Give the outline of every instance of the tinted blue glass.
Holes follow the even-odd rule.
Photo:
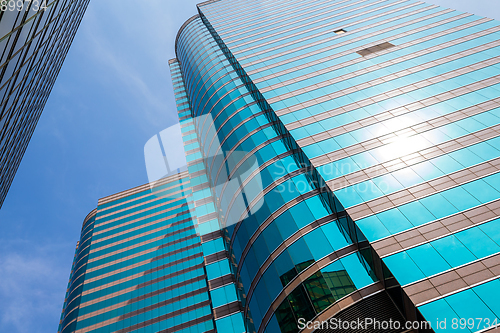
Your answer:
[[[363,257],[359,253],[355,253],[341,259],[342,265],[344,266],[355,285],[358,289],[362,288],[376,281],[376,279],[372,273],[367,271],[369,267]]]
[[[423,244],[423,245],[407,250],[408,255],[412,258],[417,265],[426,276],[430,276],[444,271],[452,267],[448,264],[430,244]]]
[[[442,299],[429,303],[419,307],[419,309],[424,317],[432,323],[432,327],[435,331],[441,333],[464,332],[471,332],[468,328],[462,326],[452,327],[452,321],[458,319],[458,315],[444,299]]]
[[[473,261],[477,259],[455,236],[451,235],[432,242],[431,243],[432,245],[439,253],[452,267],[456,267],[467,263]]]
[[[500,302],[498,302],[500,295],[500,280],[497,279],[477,286],[472,289],[494,314],[495,314],[496,318],[500,318]]]
[[[457,314],[461,318],[488,318],[492,323],[496,317],[491,311],[484,303],[479,297],[479,296],[469,289],[470,290],[465,290],[453,295],[446,297],[446,301]],[[471,330],[475,331],[480,330],[485,328],[484,323],[479,327],[475,327]]]
[[[316,229],[303,237],[309,248],[315,260],[318,260],[328,254],[334,251],[333,249],[324,233],[321,229]]]
[[[472,228],[456,234],[456,236],[476,257],[481,258],[496,253],[500,251],[500,247],[494,242],[482,231],[478,228]]]
[[[383,259],[383,261],[394,275],[400,284],[403,285],[425,278],[425,276],[412,259],[406,252],[401,252],[390,256]]]
[[[452,205],[440,194],[436,194],[419,200],[432,214],[434,216],[438,219],[458,212],[458,209]]]
[[[378,216],[371,216],[369,217],[359,220],[355,222],[369,241],[374,241],[391,235],[387,229],[377,217]]]
[[[426,223],[435,219],[434,215],[431,214],[428,209],[423,206],[419,201],[414,201],[397,208],[405,215],[405,217],[409,220],[413,226],[418,226],[422,224]]]
[[[500,219],[497,219],[490,222],[480,225],[479,228],[480,229],[490,238],[498,245],[500,245]]]
[[[378,218],[391,234],[397,233],[404,230],[411,228],[413,226],[403,214],[397,209],[393,209],[377,214]]]
[[[480,204],[481,203],[477,200],[465,190],[461,187],[457,187],[443,192],[442,195],[454,206],[460,210],[464,210],[469,208]]]

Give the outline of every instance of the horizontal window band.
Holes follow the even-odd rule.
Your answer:
[[[229,253],[225,250],[222,251],[208,255],[204,257],[204,261],[205,265],[209,265],[210,264],[218,261],[223,259],[227,259],[230,258]]]
[[[186,132],[183,132],[182,135],[183,137],[193,134],[197,134],[195,130],[194,129]]]
[[[184,262],[198,258],[200,258],[204,255],[200,252],[169,263],[158,266],[154,268],[148,269],[140,273],[134,274],[122,279],[118,279],[107,285],[112,286],[117,285],[124,282],[135,279],[136,278],[143,277],[150,274],[164,269],[170,267],[180,264]],[[105,274],[97,277],[85,280],[84,284],[88,284],[92,282],[97,281],[104,278],[109,275]],[[84,291],[81,295],[86,295],[89,291]]]
[[[80,321],[105,313],[131,304],[165,293],[182,287],[199,281],[206,280],[206,276],[200,276],[166,287],[162,288],[128,300],[105,307],[101,308],[97,310],[78,317],[78,321]],[[179,296],[166,300],[164,304],[159,303],[155,304],[158,307],[164,306],[195,295],[209,291],[206,287],[193,292],[192,291],[192,295],[186,296],[189,294],[183,293]],[[148,307],[141,309],[119,316],[120,320],[126,319],[138,314],[146,312],[152,310]],[[94,302],[94,307],[96,304]]]
[[[381,0],[366,4],[366,1],[361,1],[361,5],[354,7],[354,4],[349,6],[353,8],[337,15],[331,16],[329,18],[337,16],[341,16],[347,13],[360,10],[360,9],[378,6],[374,8],[366,10],[360,13],[350,15],[349,17],[345,17],[338,20],[318,25],[314,23],[324,22],[325,19],[314,21],[300,27],[294,27],[283,32],[274,39],[273,40],[249,47],[235,53],[235,56],[257,49],[261,48],[268,45],[276,45],[261,51],[256,51],[256,54],[264,54],[282,47],[282,46],[294,45],[289,41],[284,43],[282,42],[295,37],[296,41],[304,40],[303,36],[309,32],[313,32],[317,30],[325,27],[340,26],[347,30],[351,26],[356,25],[398,12],[422,4],[417,2],[410,2],[405,6],[391,8],[409,1],[405,0],[401,0],[387,3],[385,0]],[[342,23],[359,16],[370,14],[381,10],[386,9],[383,13],[378,14],[346,24]],[[306,39],[311,39],[325,35],[325,32],[322,32],[314,34],[308,35]],[[305,27],[307,28],[294,32],[293,31]],[[326,13],[330,11],[325,11]]]
[[[352,92],[373,86],[378,83],[382,83],[388,81],[393,78],[395,79],[416,73],[423,70],[450,62],[457,59],[463,58],[482,51],[496,47],[500,44],[498,41],[483,44],[480,48],[469,49],[444,57],[419,65],[385,76],[383,81],[379,80],[362,83],[356,86],[351,87],[341,92]],[[416,52],[411,55],[364,69],[359,71],[361,74],[368,73],[379,68],[388,66],[424,55],[464,42],[464,38],[460,38],[448,43],[444,43],[437,47]],[[295,129],[315,122],[319,120],[346,113],[346,111],[341,107],[330,111],[327,111],[296,121],[290,123],[286,125],[289,130]],[[384,115],[390,114],[391,110],[389,110],[336,128],[328,131],[333,136],[342,134],[346,132],[345,128],[349,128],[349,131],[359,128],[359,124],[367,125],[373,123],[373,119],[377,118],[384,119]],[[355,77],[356,71],[336,78],[332,80],[327,84],[337,83],[350,78]],[[474,37],[485,35],[496,31],[500,31],[500,27],[495,27],[467,37],[466,39],[470,40]],[[430,85],[441,81],[437,77],[433,77],[414,84],[424,84],[421,82],[432,81],[425,84]],[[490,58],[490,59],[478,63],[489,63],[488,66],[497,63]],[[367,98],[358,103],[366,104],[370,103],[370,98]],[[454,77],[453,70],[444,75],[449,76],[447,79]],[[407,85],[408,88],[401,88],[406,92],[411,91],[411,85]],[[396,110],[403,110],[404,106],[393,109]],[[328,83],[326,81],[315,88]],[[337,97],[328,96],[329,100]],[[408,105],[419,104],[415,102]],[[472,70],[466,66],[465,69]],[[357,103],[350,103],[354,105]]]
[[[188,116],[179,117],[179,121],[184,121],[182,120],[190,119],[191,117],[191,115],[186,115]],[[185,112],[184,109],[183,112]],[[191,112],[190,109],[189,111]]]
[[[164,248],[187,241],[192,239],[196,239],[198,237],[195,233],[190,235],[177,239],[171,241],[160,245],[155,245],[148,248],[142,251],[131,254],[120,258],[116,260],[108,261],[104,264],[90,268],[89,267],[89,272],[95,270],[96,270],[138,257],[145,254],[158,251]],[[89,263],[104,259],[114,255],[128,251],[141,246],[147,245],[152,243],[164,239],[170,235],[163,235],[152,239],[148,240],[142,243],[136,244],[133,246],[122,249],[108,253],[99,257],[94,257],[89,259],[87,263]],[[194,231],[194,226],[192,227],[184,228],[179,231],[181,232],[192,230]]]
[[[251,22],[251,18],[243,19],[244,20],[238,19],[240,15],[244,14],[247,16],[254,15],[260,11],[260,8],[250,7],[248,6],[248,2],[242,5],[236,1],[231,3],[232,6],[227,8],[225,12],[215,14],[201,7],[202,12],[207,12],[207,16],[208,14],[216,24],[222,21],[224,25],[224,29],[230,28],[234,26],[235,28],[227,32],[238,31],[238,23],[241,22],[242,23]],[[265,8],[270,11],[268,15],[272,15],[273,19],[277,18],[274,13],[278,10],[282,9],[283,5],[283,1],[277,1]],[[303,2],[297,3],[297,1],[291,1],[289,8],[287,2],[287,9],[293,9],[298,7],[303,8]],[[258,5],[266,4],[272,1],[260,1]],[[235,21],[237,21],[237,23],[230,24]],[[311,2],[311,1],[304,3],[306,4]]]
[[[439,177],[429,181],[406,188],[390,194],[347,208],[346,210],[353,220],[356,221],[402,205],[407,203],[412,202],[449,189],[466,184],[473,181],[500,172],[500,158],[496,158],[486,162],[480,163],[468,168],[463,169],[459,171]]]
[[[182,177],[179,177],[179,174],[175,174],[173,178],[170,176],[159,180],[153,189],[149,183],[145,186],[141,185],[139,191],[132,192],[127,196],[145,191],[145,194],[116,204],[112,206],[106,207],[103,209],[98,206],[98,214],[96,218],[96,227],[100,227],[112,222],[114,220],[99,221],[103,219],[116,214],[122,212],[164,199],[171,197],[173,195],[186,192],[186,187],[189,187],[189,175],[186,171],[182,172]],[[153,194],[151,191],[168,182],[169,181],[180,182],[165,188]],[[149,199],[142,202],[133,203],[140,200],[144,200],[145,199]],[[174,190],[178,187],[178,190],[171,192],[170,191]],[[112,210],[106,213],[104,211]],[[117,208],[121,206],[124,208]],[[122,215],[119,219],[124,217]],[[116,200],[121,198],[117,198]]]
[[[383,258],[415,247],[471,228],[480,225],[487,223],[500,217],[500,199],[451,215],[401,232],[373,242],[371,244],[374,249],[381,258]]]
[[[213,307],[214,319],[216,320],[230,315],[236,313],[243,312],[243,309],[242,305],[240,301],[234,301],[234,302],[221,306],[214,308]]]
[[[180,296],[154,304],[148,306],[123,315],[119,317],[121,321],[132,317],[152,310],[157,309],[166,305],[183,300],[187,298],[195,296],[203,293],[207,293],[208,290],[205,286],[204,288],[182,294]],[[203,281],[205,278],[203,276]],[[196,280],[199,281],[201,280]],[[193,280],[194,283],[194,279]]]
[[[120,330],[113,332],[116,333],[126,333],[131,332],[138,329],[149,326],[154,324],[185,313],[210,305],[210,301],[208,300],[189,306],[183,308],[155,318],[136,324]],[[83,333],[98,327],[102,325],[101,323],[95,325],[78,330],[74,333]],[[114,322],[121,321],[118,320]]]
[[[348,49],[348,50],[302,64],[300,64],[289,69],[285,69],[269,75],[260,78],[256,78],[255,82],[260,83],[268,80],[272,78],[292,73],[299,70],[323,63],[330,60],[353,53],[356,49]],[[344,46],[359,41],[387,32],[426,20],[452,12],[452,10],[444,10],[439,12],[427,15],[412,21],[405,22],[396,26],[373,32],[367,35],[351,39],[338,44],[338,47]],[[391,40],[407,37],[415,33],[430,29],[451,22],[470,16],[472,14],[464,13],[450,18],[433,23],[398,34],[391,37]],[[320,55],[324,53],[328,50],[325,48],[317,51],[314,51],[309,54],[300,55],[287,60],[281,61],[259,69],[250,71],[249,74],[251,75],[267,69],[291,63],[308,57],[314,55]],[[328,69],[318,71],[323,72],[330,71]],[[358,58],[358,61],[364,60]]]
[[[180,128],[182,129],[193,125],[193,122],[191,121],[187,122],[184,122],[180,124]]]
[[[186,200],[189,196],[189,194],[185,194],[186,190],[184,186],[188,187],[190,182],[186,182],[181,185],[179,190],[174,192],[163,195],[159,193],[157,198],[155,194],[150,196],[154,197],[151,200],[111,212],[105,215],[100,215],[96,222],[94,229],[94,235],[98,235],[106,231],[111,229],[116,226],[103,228],[103,226],[123,219],[128,217],[149,211],[159,207],[162,207],[166,205],[170,205],[178,201]],[[114,218],[101,222],[100,221],[105,218],[119,214],[128,211],[132,211],[129,213],[124,215],[120,215]],[[156,205],[151,206],[143,208],[139,210],[134,210],[134,208],[138,208],[156,202]],[[183,196],[176,198],[174,197],[178,194],[184,194]],[[166,199],[170,199],[166,203]]]
[[[402,287],[403,289],[414,304],[418,307],[454,294],[500,277],[500,252],[482,259],[457,267]]]
[[[422,37],[403,44],[395,45],[395,49],[385,51],[379,50],[376,55],[363,58],[357,58],[340,63],[317,72],[318,75],[363,62],[366,58],[370,58],[398,50],[403,50],[409,47],[451,34],[455,32],[485,23],[489,19],[481,19],[470,22]],[[382,62],[376,66],[371,66],[364,69],[340,76],[334,79],[331,83],[336,83],[351,78],[355,77],[360,74],[368,73],[378,69],[402,62],[446,48],[464,42],[463,38],[459,38],[441,44],[431,48],[427,48],[411,54],[394,59],[390,62]],[[465,17],[469,15],[458,15],[443,21],[436,22],[436,23],[390,37],[389,41],[393,41],[409,35],[441,25],[447,21],[452,22]],[[359,52],[360,46],[313,62],[310,66],[335,59],[352,53]],[[293,80],[287,80],[261,89],[263,93],[302,80],[302,78],[298,78]],[[465,41],[496,32],[499,28],[492,28],[473,33],[466,37]],[[281,74],[277,72],[276,76],[293,73],[290,69]],[[304,64],[304,66],[299,66],[293,71],[307,68]],[[370,42],[368,49],[377,45]],[[261,82],[260,79],[255,82]]]
[[[231,35],[230,32],[221,32],[225,40],[228,40],[227,45],[231,48],[235,48],[244,46],[249,43],[257,42],[257,41],[282,34],[299,28],[323,21],[321,19],[311,22],[307,22],[311,19],[332,12],[336,12],[340,9],[350,6],[354,6],[358,4],[366,2],[367,1],[362,0],[343,6],[337,7],[333,7],[331,3],[326,1],[322,2],[319,6],[315,0],[311,6],[302,6],[298,10],[290,11],[290,7],[287,3],[285,12],[280,16],[285,18],[278,20],[274,18],[268,20],[258,21],[259,25],[255,28],[237,29],[238,33]],[[278,23],[286,22],[285,23],[291,22],[291,19],[296,24],[305,20],[305,24],[276,32],[274,28]],[[246,36],[238,38],[233,38],[242,33],[248,34]],[[348,0],[338,1],[336,5],[347,2],[351,2]],[[253,30],[261,30],[249,35]],[[341,12],[334,16],[342,15],[345,12]],[[336,25],[335,22],[331,22],[330,25]],[[266,30],[262,30],[264,27],[270,27]],[[313,9],[309,11],[304,11],[310,8]],[[269,24],[265,24],[265,22],[270,22]],[[256,37],[260,35],[263,37]],[[241,43],[237,42],[244,41]]]
[[[151,193],[145,191],[150,191],[151,189],[150,184],[148,183],[112,195],[99,199],[97,208],[98,212],[102,212],[123,205],[125,205],[140,199],[151,196]],[[182,171],[182,172],[163,178],[156,183],[156,187],[170,183],[178,180],[180,181],[189,176],[189,173],[186,171]],[[126,198],[132,195],[136,194],[141,192],[146,192],[144,194],[109,206],[101,207],[104,205],[120,199]],[[170,189],[174,188],[183,184],[184,183],[180,183],[166,188],[161,191],[166,191]],[[186,184],[190,184],[187,181]]]
[[[333,179],[326,182],[331,189],[335,191],[350,186],[361,183],[367,180],[380,176],[391,173],[402,168],[416,164],[425,160],[429,160],[436,157],[445,155],[458,150],[483,142],[485,142],[500,135],[500,132],[489,127],[485,129],[462,136],[457,139],[453,139],[436,145],[432,147],[413,153],[408,154],[392,160],[365,168]],[[497,107],[494,103],[486,102],[490,105],[478,106],[471,107],[472,110],[461,111],[452,115],[454,121],[465,119],[462,116],[477,114],[491,110]],[[414,129],[417,132],[432,129],[432,124],[423,124]],[[441,126],[442,121],[437,121],[437,126]]]
[[[195,148],[190,150],[186,150],[185,148],[185,155],[188,156],[186,155],[191,155],[197,153],[201,153],[201,151],[200,147]]]
[[[175,218],[190,212],[188,203],[185,202],[180,204],[173,207],[168,208],[162,211],[157,211],[154,209],[150,210],[154,213],[129,221],[124,222],[118,225],[113,226],[103,231],[101,234],[105,233],[109,233],[109,235],[101,238],[95,238],[96,234],[94,232],[92,245],[99,243],[124,235],[129,234],[135,231],[142,229],[147,226],[149,226]],[[133,227],[122,231],[111,234],[112,231],[116,229],[123,228],[132,224],[137,224],[138,222],[154,218],[179,209],[184,209],[177,213],[172,213],[169,216]],[[184,197],[179,199],[180,203],[189,196]],[[162,207],[162,205],[158,205],[158,209]],[[117,221],[121,221],[118,218]]]
[[[325,38],[321,41],[317,41],[292,49],[276,54],[261,58],[260,60],[254,60],[245,64],[245,66],[252,66],[261,64],[282,56],[291,54],[310,49],[315,46],[321,45],[340,38],[335,34],[330,37]],[[429,18],[441,15],[453,11],[451,10],[443,10],[443,11],[423,17],[400,24],[395,25],[392,27],[383,29],[371,34],[361,36],[354,39],[338,43],[336,47],[347,45],[352,43],[358,41],[387,32],[394,30],[401,26],[405,26],[416,22],[423,21]],[[384,20],[350,31],[351,34],[363,32],[365,30],[379,26],[394,21],[437,8],[439,7],[431,4],[430,6],[410,12],[390,19]],[[273,66],[267,66],[267,69],[271,68],[310,56],[320,54],[332,48],[331,45],[318,50],[310,52],[307,54],[301,54],[293,58],[281,61],[274,61]],[[245,57],[241,57],[240,60],[245,60],[260,54],[256,52],[256,53]],[[250,76],[262,70],[261,68],[249,72]],[[270,52],[273,49],[267,49],[267,50],[259,52],[263,54]],[[300,41],[297,39],[296,43]],[[304,40],[309,37],[305,37]]]
[[[203,268],[205,264],[198,264],[187,268],[173,272],[151,280],[139,284],[128,288],[122,289],[116,292],[111,293],[91,300],[83,303],[81,303],[80,307],[84,307],[100,302],[114,298],[127,293],[147,287],[160,282],[165,281],[174,277]],[[103,290],[118,284],[114,282],[92,289],[87,290],[81,295],[88,295],[97,291]]]
[[[345,310],[372,296],[376,295],[384,291],[384,285],[380,282],[378,282],[357,290],[336,302],[331,305],[326,309],[311,320],[313,322],[319,321],[320,322],[326,321],[335,316],[339,314],[340,312]],[[300,332],[303,333],[311,333],[315,330],[306,328]]]
[[[209,290],[213,290],[232,283],[236,283],[236,279],[234,275],[232,274],[228,274],[223,276],[222,276],[208,281],[209,289]]]
[[[122,272],[131,270],[142,266],[144,268],[149,264],[166,258],[174,256],[177,254],[181,253],[198,248],[201,254],[202,251],[200,242],[195,244],[189,245],[184,247],[158,256],[125,266],[117,268],[109,272],[100,274],[92,279],[97,279],[114,275]],[[109,264],[104,264],[103,267],[98,267],[94,269],[87,268],[86,274],[99,271],[112,265],[107,266]],[[112,266],[118,265],[113,263]]]
[[[175,326],[158,332],[159,333],[171,333],[179,331],[185,329],[189,327],[194,326],[207,321],[212,321],[214,317],[210,314],[211,315],[206,315],[184,323]],[[203,333],[216,333],[216,331],[214,330],[210,330]]]
[[[198,159],[188,162],[187,161],[187,166],[188,168],[194,166],[203,162],[204,162],[204,159],[202,158],[198,158]],[[194,185],[196,186],[192,186],[192,192],[198,191],[193,189],[195,188],[195,187],[200,185]]]
[[[193,139],[192,139],[184,142],[184,146],[186,146],[193,143],[199,143],[197,138]],[[191,118],[190,114],[189,116],[186,116],[190,118]]]
[[[332,214],[321,219],[315,221],[304,227],[296,232],[278,246],[268,257],[265,262],[261,265],[259,269],[253,278],[250,286],[247,293],[248,299],[252,295],[255,288],[262,277],[265,273],[268,268],[275,260],[284,251],[296,241],[304,236],[322,226],[337,220],[336,216]],[[241,270],[238,270],[237,274],[238,278]],[[239,269],[242,266],[238,266]]]
[[[199,224],[205,223],[212,220],[217,219],[218,219],[218,213],[216,212],[214,212],[212,213],[200,216],[197,217],[198,223]]]
[[[198,171],[190,173],[191,178],[195,178],[200,176],[207,175],[206,171],[207,170],[203,169]]]
[[[257,239],[268,226],[283,213],[297,204],[306,200],[319,194],[320,192],[319,190],[315,189],[299,196],[286,203],[270,215],[258,228],[252,235],[245,246],[238,264],[237,272],[241,272],[241,267],[250,249],[253,245]],[[231,238],[231,247],[233,243],[237,232],[236,227]],[[235,226],[239,229],[241,222],[240,222]]]
[[[211,203],[215,204],[214,200],[212,196],[211,196],[195,201],[194,204],[195,207],[198,207]]]
[[[316,134],[308,138],[297,140],[300,145],[308,144],[313,142],[330,138],[376,123],[378,123],[391,117],[398,116],[415,111],[426,106],[435,104],[493,85],[497,83],[499,75],[485,79],[433,96],[386,111],[334,129]],[[340,114],[344,114],[357,108],[385,100],[393,96],[400,96],[412,91],[454,78],[484,68],[500,63],[499,59],[493,58],[474,64],[474,69],[470,67],[464,67],[458,70],[454,70],[441,75],[399,88],[395,89],[383,94],[380,94],[371,98],[367,98],[359,102],[351,103],[344,107],[338,108],[331,111],[325,112],[315,118],[307,118],[306,123],[311,123],[313,119],[316,121],[336,116]],[[380,82],[363,83],[363,85],[373,85]],[[314,157],[313,161],[321,159],[320,157]],[[381,137],[382,138],[390,136],[393,134],[388,134]],[[349,150],[351,146],[342,150]],[[332,153],[328,153],[327,156],[332,155]],[[500,42],[493,42],[500,45]],[[381,84],[384,81],[379,79]],[[358,146],[358,143],[353,146]]]
[[[354,243],[348,246],[333,252],[325,257],[317,261],[301,272],[290,281],[281,291],[272,302],[263,317],[260,327],[265,327],[272,316],[286,298],[291,293],[298,287],[308,278],[323,268],[340,259],[349,255],[358,252],[357,247]],[[247,316],[249,304],[251,300],[251,295],[248,294],[245,309],[245,317]]]
[[[432,128],[425,127],[428,123],[433,127],[437,128],[463,118],[467,114],[463,112],[473,113],[472,115],[481,113],[498,107],[499,97],[498,98],[476,105],[464,110],[460,110],[445,116],[435,118],[426,122],[417,124],[411,127],[400,130],[394,133],[390,133],[385,135],[358,143],[311,159],[311,162],[318,167],[348,157],[353,156],[362,152],[371,150],[392,142],[398,139],[397,135],[406,134],[410,132],[419,134],[427,131]],[[456,96],[455,94],[461,95],[493,85],[500,79],[500,75],[466,86],[459,88],[454,91],[431,97],[425,100],[421,101],[425,105],[432,105],[440,102],[440,99],[447,100]],[[387,114],[383,117],[388,118],[407,113],[411,110],[416,110],[421,108],[423,104],[417,103],[407,107],[409,108],[402,108],[392,114]],[[456,119],[452,118],[457,115],[461,115]]]
[[[364,5],[359,5],[367,1],[351,2],[337,7],[330,4],[324,5],[326,3],[315,4],[311,6],[302,6],[297,10],[289,12],[289,5],[284,6],[283,10],[286,14],[275,16],[266,15],[256,21],[248,20],[249,24],[242,26],[242,22],[238,24],[239,29],[227,30],[227,27],[220,33],[226,39],[230,39],[236,37],[242,33],[253,32],[252,26],[256,26],[256,28],[264,28],[269,27],[269,29],[233,40],[227,43],[233,47],[242,47],[247,43],[242,43],[235,45],[231,45],[240,40],[245,40],[249,39],[258,41],[263,38],[255,38],[255,36],[262,34],[268,35],[276,23],[284,22],[301,22],[300,18],[311,18],[327,13],[332,13],[329,17],[344,16],[353,11],[371,6],[388,7],[380,4],[388,1],[383,1],[377,0]],[[341,22],[351,17],[355,17],[363,14],[352,14],[342,20],[338,21],[330,22],[331,26],[346,25]],[[309,23],[309,27],[315,23],[322,22],[322,20],[317,20]],[[343,4],[347,1],[338,1],[335,5]],[[406,1],[396,1],[391,4],[398,4]],[[298,12],[303,14],[301,15],[290,16]],[[296,28],[301,28],[308,25],[302,24]],[[293,18],[299,18],[299,20],[294,21]],[[282,33],[285,33],[292,29],[288,29]],[[307,11],[310,7],[314,10]],[[276,19],[284,16],[284,19]],[[366,12],[371,12],[367,10]]]
[[[91,248],[89,254],[91,254],[105,250],[120,244],[126,243],[145,236],[155,233],[162,230],[167,230],[178,225],[183,224],[187,222],[193,221],[193,217],[189,217],[176,222],[161,226],[161,227],[150,230],[112,243],[103,246]],[[183,231],[175,231],[173,232],[162,235],[164,236],[168,236],[177,234]],[[172,219],[172,216],[170,216],[159,220],[161,221],[155,221],[158,223],[167,220]],[[187,210],[180,213],[179,216],[182,215],[187,214],[190,212]],[[152,226],[156,223],[151,223]]]
[[[216,231],[206,234],[200,236],[202,244],[203,243],[219,238],[220,238],[224,235],[223,234],[221,230],[216,230]]]

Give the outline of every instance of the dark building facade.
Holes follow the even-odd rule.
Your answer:
[[[176,59],[169,60],[188,169],[182,176],[189,180],[191,215],[201,249],[206,277],[207,312],[200,313],[198,318],[211,318],[204,328],[196,320],[182,326],[162,322],[176,316],[152,313],[134,322],[124,309],[121,327],[101,326],[99,318],[90,326],[81,325],[85,319],[73,314],[79,332],[112,332],[134,327],[128,331],[159,332],[256,332],[260,333],[337,332],[347,330],[314,324],[374,320],[381,325],[346,329],[355,332],[493,332],[500,321],[500,159],[500,22],[413,0],[276,0],[218,0],[198,4],[198,13],[182,26],[176,39]],[[163,305],[153,297],[135,311],[144,312]],[[79,285],[70,281],[69,294]],[[161,321],[162,329],[151,325]],[[178,305],[170,311],[183,311]],[[70,308],[66,304],[63,319]]]
[[[34,1],[2,1],[0,15],[0,50],[1,54],[0,67],[0,208],[3,203],[42,111],[89,2],[89,0],[67,0],[45,1],[32,0]]]

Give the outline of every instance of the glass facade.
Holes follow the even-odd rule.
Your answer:
[[[2,205],[45,104],[90,0],[33,0],[31,1],[0,1],[0,7],[0,158],[0,208]]]
[[[126,332],[146,330],[150,332],[208,332],[214,329],[211,301],[208,291],[207,270],[203,255],[203,245],[197,233],[189,175],[185,172],[166,178],[152,189],[147,185],[142,186],[101,199],[97,208],[88,215],[83,224],[82,235],[77,247],[58,332]]]
[[[500,22],[413,0],[251,0],[212,0],[198,5],[198,13],[180,28],[176,41],[176,58],[169,61],[188,170],[176,177],[183,180],[184,201],[189,209],[192,240],[168,249],[179,252],[179,260],[197,254],[199,259],[154,277],[160,279],[201,265],[200,274],[184,275],[175,282],[199,279],[186,293],[201,292],[182,303],[136,294],[123,296],[128,287],[140,290],[142,280],[122,286],[118,282],[150,269],[152,250],[145,245],[113,248],[110,242],[122,242],[121,236],[163,221],[152,218],[136,225],[129,221],[129,209],[147,210],[144,202],[128,193],[101,200],[96,213],[86,218],[73,269],[68,290],[60,331],[224,332],[291,333],[316,331],[309,327],[299,328],[299,321],[370,318],[404,324],[429,320],[434,332],[475,332],[492,330],[500,321],[500,148],[500,57]],[[168,209],[171,199],[155,203],[153,209]],[[114,304],[111,298],[99,283],[113,285],[108,294],[119,296]],[[197,307],[193,317],[176,313]],[[405,329],[370,329],[374,332],[401,332]],[[143,196],[149,198],[156,192],[144,189]],[[125,210],[121,198],[133,206]],[[117,257],[108,250],[124,252]],[[93,297],[88,290],[100,290]]]

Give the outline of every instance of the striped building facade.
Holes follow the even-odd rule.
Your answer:
[[[164,179],[152,189],[147,185],[142,186],[100,199],[97,207],[85,218],[82,229],[82,235],[77,247],[58,332],[120,332],[143,331],[146,327],[148,332],[211,332],[213,328],[213,319],[208,287],[206,266],[204,262],[201,240],[196,231],[196,218],[193,213],[189,175],[185,172]]]

